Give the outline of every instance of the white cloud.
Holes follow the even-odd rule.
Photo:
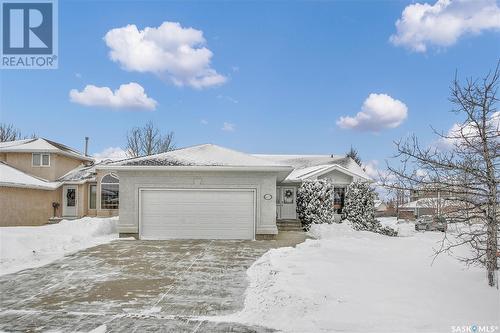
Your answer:
[[[217,95],[217,97],[218,99],[228,101],[235,104],[238,104],[239,102],[238,100],[231,97],[232,96],[222,95]]]
[[[408,109],[404,103],[386,94],[379,94],[371,93],[362,105],[362,110],[353,117],[348,116],[342,117],[336,122],[339,127],[346,129],[356,129],[362,131],[378,132],[383,129],[388,128],[394,128],[399,126],[407,117]]]
[[[417,3],[409,5],[404,9],[401,18],[396,21],[396,28],[397,32],[390,37],[390,41],[397,46],[403,46],[417,52],[426,52],[428,46],[447,47],[455,44],[462,35],[471,34],[477,34],[487,30],[500,30],[500,9],[495,0],[439,0],[433,5],[426,3]]]
[[[371,160],[363,164],[363,167],[368,176],[370,176],[372,179],[377,180],[379,179],[379,175],[378,166],[379,162],[376,160]]]
[[[188,86],[199,89],[222,84],[227,80],[225,76],[219,74],[211,66],[212,52],[204,46],[206,42],[202,31],[191,28],[184,28],[177,22],[164,22],[158,27],[147,27],[140,31],[135,25],[128,25],[124,27],[113,29],[107,32],[104,39],[110,49],[109,54],[111,60],[119,63],[125,70],[143,72],[150,72],[161,76],[166,75],[176,86]]]
[[[79,78],[83,78],[82,77],[81,73],[75,73],[75,77],[81,79]]]
[[[474,142],[478,137],[478,129],[476,125],[472,123],[459,124],[455,123],[448,131],[445,135],[445,137],[441,138],[437,144],[438,149],[447,150],[452,148],[456,145],[461,145],[464,141],[464,137],[470,142]],[[487,126],[489,127],[489,131],[499,131],[500,125],[500,110],[492,114],[490,118],[487,122]]]
[[[102,151],[93,155],[94,158],[98,160],[103,160],[107,159],[118,160],[123,159],[128,157],[126,151],[119,147],[108,147]]]
[[[209,122],[207,120],[203,119],[201,119],[200,122],[202,125],[208,125]]]
[[[235,130],[235,124],[227,122],[224,122],[223,125],[222,130],[225,131],[230,132],[234,132]]]
[[[99,87],[92,85],[88,85],[81,91],[74,89],[71,90],[69,94],[72,102],[88,106],[98,106],[114,108],[137,108],[141,109],[154,110],[158,103],[153,99],[148,97],[145,93],[143,87],[136,83],[132,82],[130,83],[121,85],[118,89],[113,92],[109,87]]]

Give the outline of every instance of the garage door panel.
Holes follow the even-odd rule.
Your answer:
[[[142,239],[253,239],[254,235],[255,209],[255,190],[213,189],[208,190],[196,189],[171,189],[147,190],[141,190],[140,198],[141,202],[141,226],[140,231]]]

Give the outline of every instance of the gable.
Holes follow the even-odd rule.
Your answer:
[[[319,179],[327,179],[332,182],[338,184],[349,184],[353,181],[353,177],[345,173],[338,170],[333,170],[329,172],[328,172],[317,177]]]

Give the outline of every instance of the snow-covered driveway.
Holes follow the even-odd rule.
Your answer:
[[[242,309],[245,291],[247,286],[246,271],[251,264],[269,249],[281,246],[291,245],[304,240],[299,238],[280,241],[148,241],[118,240],[75,253],[51,264],[0,277],[0,331],[35,331],[86,332],[98,328],[108,332],[160,332],[228,332],[269,332],[272,330],[252,325],[229,323],[218,323],[196,320],[200,316],[232,313]]]

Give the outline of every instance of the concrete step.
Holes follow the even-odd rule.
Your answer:
[[[303,228],[301,227],[278,227],[278,230],[281,231],[303,231]]]
[[[280,226],[296,226],[300,227],[303,225],[300,223],[278,223],[275,225]]]

